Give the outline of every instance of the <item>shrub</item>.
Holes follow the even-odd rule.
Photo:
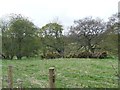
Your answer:
[[[77,54],[72,52],[73,53],[70,53],[64,57],[68,58],[77,58]]]
[[[65,57],[68,58],[100,58],[100,59],[108,57],[107,56],[107,52],[103,51],[105,52],[93,52],[95,53],[89,52],[80,52],[76,54],[77,53],[71,53]]]
[[[99,58],[101,58],[102,59],[107,57],[107,52],[103,51],[105,52],[102,52]]]
[[[102,59],[107,57],[107,52],[105,51],[103,52],[98,52],[92,53],[92,57],[90,58],[98,58]]]
[[[100,52],[96,52],[92,53],[92,54],[90,58],[99,58],[101,54]]]
[[[90,58],[91,57],[91,53],[89,52],[80,52],[77,57],[80,58]]]
[[[41,58],[51,59],[60,58],[62,56],[57,52],[49,52],[51,51],[47,52],[46,51],[45,55],[41,55]]]

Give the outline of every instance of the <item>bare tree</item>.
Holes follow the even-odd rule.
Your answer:
[[[104,21],[99,18],[94,19],[91,17],[87,17],[76,21],[74,21],[74,26],[72,26],[70,30],[70,34],[76,36],[76,37],[81,44],[87,51],[94,52],[94,51],[97,47],[98,43],[103,39],[101,39],[102,35],[104,32],[106,28],[106,25]]]

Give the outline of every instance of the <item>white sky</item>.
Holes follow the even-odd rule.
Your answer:
[[[107,18],[111,16],[113,14],[118,12],[118,4],[119,0],[0,0],[0,17],[4,16],[4,15],[12,13],[21,14],[25,16],[30,18],[34,23],[36,25],[39,27],[41,27],[46,24],[55,19],[58,18],[58,19],[61,23],[65,27],[72,25],[74,20],[77,20],[84,17],[88,16],[99,17],[103,19],[107,20]]]

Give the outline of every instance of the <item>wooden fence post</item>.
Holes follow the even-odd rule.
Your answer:
[[[51,90],[55,90],[55,71],[54,67],[50,67],[49,70],[49,83]]]
[[[13,79],[12,72],[13,74],[12,70],[12,66],[8,66],[8,87],[11,89],[9,90],[13,89]]]

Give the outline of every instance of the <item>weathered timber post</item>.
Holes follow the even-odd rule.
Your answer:
[[[23,89],[22,85],[23,81],[19,79],[17,81],[18,86],[18,90],[23,90]]]
[[[55,71],[54,67],[50,67],[49,70],[49,82],[50,88],[51,90],[55,90]]]
[[[14,89],[13,88],[13,79],[12,72],[13,74],[12,67],[13,66],[8,66],[8,86],[10,90]]]

